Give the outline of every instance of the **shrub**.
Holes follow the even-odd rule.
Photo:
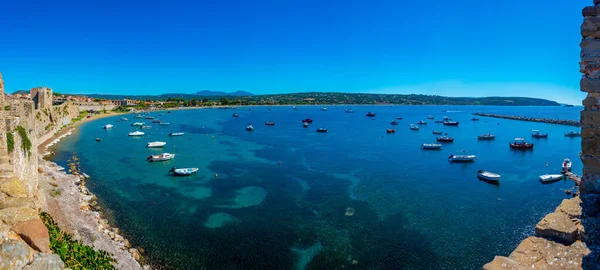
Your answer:
[[[14,137],[13,133],[9,132],[7,132],[7,148],[9,153],[11,153],[14,149]]]
[[[59,255],[66,267],[74,269],[116,269],[114,265],[113,265],[116,261],[110,254],[102,250],[95,251],[91,246],[84,245],[81,240],[73,240],[71,235],[61,230],[50,215],[41,211],[40,216],[47,228],[48,228],[50,240],[50,249],[55,253]]]
[[[26,130],[21,126],[18,126],[16,129],[20,136],[22,141],[22,149],[27,152],[28,155],[31,155],[31,152],[30,152],[32,144],[28,137]]]

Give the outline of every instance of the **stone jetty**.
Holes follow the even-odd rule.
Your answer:
[[[473,113],[473,115],[477,115],[477,116],[497,118],[522,121],[536,122],[554,124],[571,126],[575,126],[578,127],[582,125],[579,121],[571,120],[550,119],[548,118],[539,118],[531,117],[517,116],[503,115],[483,113]]]

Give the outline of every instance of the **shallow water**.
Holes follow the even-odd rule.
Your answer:
[[[478,269],[497,254],[508,255],[520,241],[531,234],[537,221],[566,198],[564,189],[574,186],[567,180],[543,186],[537,179],[540,174],[559,172],[562,159],[570,156],[576,173],[583,168],[578,158],[581,139],[562,136],[573,127],[479,117],[481,121],[470,121],[472,112],[480,112],[578,120],[580,108],[544,107],[442,106],[353,106],[355,113],[344,113],[345,107],[330,107],[324,112],[317,107],[304,106],[295,111],[289,107],[221,109],[183,110],[162,116],[152,115],[172,124],[164,127],[154,123],[143,138],[128,138],[134,115],[128,116],[130,122],[117,122],[119,116],[83,124],[79,130],[59,143],[54,160],[62,166],[74,154],[80,158],[83,170],[91,176],[88,186],[98,197],[113,223],[119,226],[134,246],[141,246],[152,263],[179,269],[331,269],[343,266],[360,269]],[[446,132],[456,140],[437,151],[420,150],[420,144],[435,142],[434,129]],[[477,180],[476,173],[480,168],[502,174],[501,184],[496,186]],[[511,151],[507,145],[515,137],[523,137],[536,144],[534,151]],[[447,157],[464,149],[479,158],[472,164],[448,163]],[[166,172],[172,167],[199,167],[199,173],[189,177],[171,177]],[[161,152],[176,153],[173,161],[148,163],[144,157]],[[438,119],[446,115],[461,122],[459,127],[447,127],[426,119],[428,114]],[[146,142],[158,140],[168,142],[164,149],[145,149]],[[530,133],[534,128],[549,133],[549,139],[532,139]],[[486,132],[497,134],[495,141],[477,141],[477,135]],[[418,132],[409,130],[409,124],[427,120]],[[303,128],[300,119],[311,117],[315,122],[308,128]],[[391,126],[389,121],[399,116],[403,117],[398,126]],[[182,137],[169,137],[168,132],[187,132]],[[250,121],[254,124],[255,132],[248,132],[244,129]],[[356,209],[353,216],[345,216],[348,206]],[[374,120],[365,116],[368,110],[378,114]],[[101,129],[107,122],[116,126],[112,130]],[[317,127],[327,128],[329,133],[315,133]],[[396,134],[386,134],[386,128],[396,128]],[[264,126],[264,121],[275,121],[276,126]],[[230,116],[235,112],[240,113],[239,119]]]

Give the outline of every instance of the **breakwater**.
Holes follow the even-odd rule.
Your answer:
[[[558,119],[540,118],[520,116],[500,115],[496,114],[480,113],[473,113],[473,115],[485,117],[499,118],[504,119],[523,121],[535,122],[564,125],[580,127],[581,123],[579,121],[573,120],[562,120]]]

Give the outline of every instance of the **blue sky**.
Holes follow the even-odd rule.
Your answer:
[[[13,1],[3,1],[0,19],[0,70],[3,74],[7,93],[44,84],[64,93],[142,94],[191,93],[203,90],[227,91],[244,90],[259,94],[316,91],[436,94],[454,96],[519,96],[544,97],[558,101],[579,104],[584,96],[578,89],[580,75],[578,71],[581,13],[582,7],[592,4],[592,0],[509,0],[497,1],[475,0],[429,0],[425,1],[389,0],[356,1],[352,0],[258,0],[180,1],[176,0],[92,1]]]

